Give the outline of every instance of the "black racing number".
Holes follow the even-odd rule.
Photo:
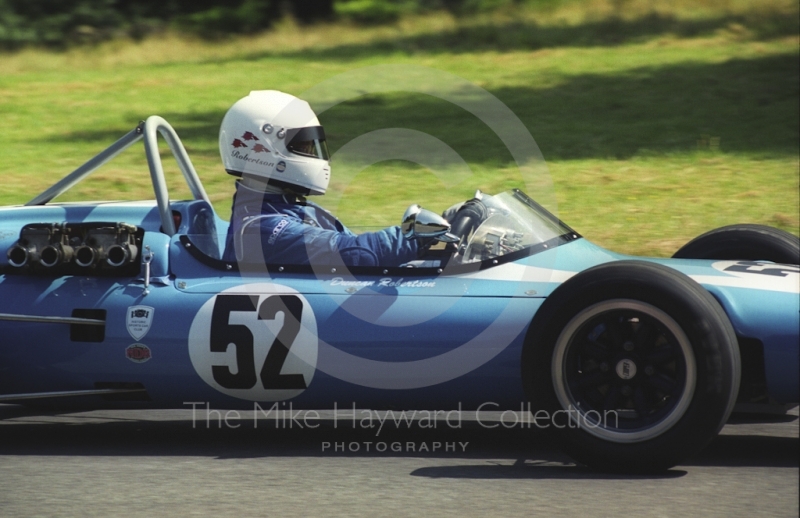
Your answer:
[[[261,381],[265,389],[307,389],[303,374],[281,374],[281,370],[287,357],[290,348],[300,330],[300,324],[302,312],[302,302],[298,297],[291,295],[282,295],[267,297],[258,309],[258,320],[273,320],[280,311],[285,315],[283,325],[269,350],[260,374]]]
[[[248,389],[253,387],[257,381],[255,369],[254,350],[254,339],[252,333],[247,326],[239,324],[235,325],[229,323],[230,313],[236,311],[255,311],[258,301],[258,296],[238,295],[217,295],[212,315],[210,331],[210,352],[226,352],[230,343],[235,347],[236,357],[237,373],[232,373],[229,367],[216,365],[212,366],[212,373],[215,381],[223,387],[231,389]]]
[[[800,273],[800,269],[792,266],[763,263],[751,261],[739,261],[739,262],[726,268],[725,271],[741,272],[765,275],[785,277],[789,274],[794,273]]]
[[[258,307],[258,320],[274,320],[279,313],[283,313],[284,317],[283,325],[272,343],[260,372],[261,383],[265,389],[305,389],[306,384],[302,374],[280,374],[291,346],[300,330],[301,317],[303,306],[302,300],[294,295],[276,295],[268,297],[258,306],[258,296],[242,295],[218,295],[215,302],[211,320],[210,337],[210,352],[226,352],[230,344],[234,346],[236,353],[236,374],[226,365],[212,365],[213,379],[223,387],[230,389],[252,389],[258,382],[254,356],[254,336],[247,326],[239,324],[230,324],[230,314],[235,311],[246,312],[255,312]]]

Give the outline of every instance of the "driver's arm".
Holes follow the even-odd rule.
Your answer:
[[[399,227],[391,227],[374,232],[367,232],[357,236],[345,228],[343,231],[321,228],[309,225],[296,218],[288,216],[282,218],[266,218],[261,221],[261,245],[265,261],[269,264],[334,264],[343,263],[348,266],[398,266],[417,258],[418,248],[416,240],[404,238]]]

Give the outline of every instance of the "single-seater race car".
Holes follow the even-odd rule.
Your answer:
[[[239,262],[223,261],[228,223],[216,215],[177,134],[166,121],[154,115],[94,158],[22,206],[0,208],[0,402],[68,408],[184,408],[199,404],[228,409],[423,409],[433,411],[513,411],[530,426],[553,431],[569,456],[596,469],[636,472],[668,469],[703,448],[726,422],[735,404],[797,403],[800,314],[800,246],[795,236],[763,226],[740,225],[714,230],[688,243],[671,259],[627,257],[593,245],[518,189],[489,196],[479,192],[447,219],[417,206],[410,207],[401,221],[406,236],[437,242],[422,259],[400,267],[266,264],[259,257],[261,235],[244,232],[235,237]],[[155,201],[56,203],[52,200],[124,149],[143,138]],[[195,199],[170,201],[157,145],[158,133],[166,139]]]

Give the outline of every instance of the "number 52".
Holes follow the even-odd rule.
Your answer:
[[[258,304],[259,297],[250,295],[218,295],[213,308],[210,330],[210,352],[226,352],[231,344],[235,349],[235,353],[237,368],[234,374],[228,365],[215,365],[211,367],[214,380],[226,389],[250,389],[255,386],[259,377],[264,389],[307,389],[303,374],[280,374],[292,344],[300,331],[303,306],[303,301],[296,295],[270,295]],[[254,351],[255,343],[253,333],[246,325],[230,324],[230,313],[235,312],[257,312],[257,320],[274,320],[279,312],[284,314],[283,325],[270,346],[265,360],[257,378]]]

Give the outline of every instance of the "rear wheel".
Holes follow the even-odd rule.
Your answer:
[[[800,238],[789,233],[769,226],[748,224],[740,224],[722,227],[708,232],[690,241],[674,254],[673,258],[696,259],[737,260],[769,261],[786,264],[800,264]]]
[[[534,319],[523,350],[523,379],[538,425],[554,432],[565,451],[578,461],[601,470],[636,472],[665,470],[700,450],[717,434],[730,413],[739,384],[740,364],[734,332],[722,308],[706,290],[684,275],[661,265],[636,261],[625,261],[598,266],[573,277],[549,297]]]

